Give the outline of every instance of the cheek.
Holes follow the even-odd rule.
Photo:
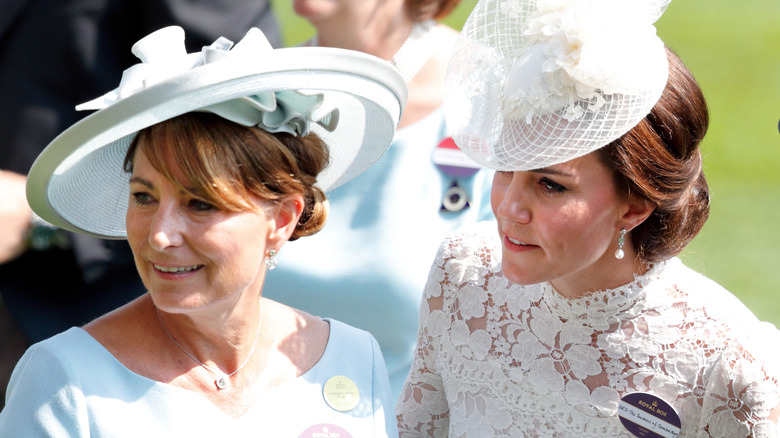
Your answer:
[[[588,244],[589,239],[604,225],[596,218],[597,214],[586,205],[581,203],[574,203],[559,209],[554,209],[544,212],[537,211],[536,217],[537,224],[548,239],[555,242],[556,246],[563,248],[573,248]]]
[[[232,265],[246,268],[250,268],[262,262],[265,246],[265,239],[257,226],[243,227],[239,229],[233,229],[223,233],[205,233],[201,235],[198,246],[205,251],[209,251],[214,259],[230,259]],[[210,251],[205,249],[210,247]]]
[[[591,254],[599,254],[608,246],[612,236],[614,223],[609,219],[614,216],[609,208],[605,206],[601,207],[590,205],[583,204],[579,205],[573,205],[566,211],[562,211],[556,217],[548,217],[549,223],[547,230],[556,237],[556,242],[560,250],[568,253],[573,257],[583,260],[591,258]]]
[[[490,194],[490,198],[491,206],[494,216],[498,217],[498,209],[501,204],[504,200],[506,195],[507,186],[497,176],[493,181],[491,188]]]
[[[148,223],[146,223],[141,215],[135,214],[129,208],[126,217],[126,225],[127,239],[129,244],[134,251],[139,246],[142,241],[146,240],[148,233]]]

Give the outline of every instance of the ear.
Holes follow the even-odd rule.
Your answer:
[[[298,194],[285,195],[286,196],[275,202],[268,215],[269,223],[269,232],[267,246],[268,248],[278,250],[284,243],[288,241],[295,229],[304,207],[304,201],[302,195]]]
[[[620,228],[624,228],[630,231],[645,221],[655,209],[655,205],[645,198],[631,194],[626,201],[623,213],[620,219]]]

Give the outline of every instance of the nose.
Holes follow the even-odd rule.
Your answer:
[[[167,248],[180,246],[183,241],[183,231],[184,223],[180,213],[175,205],[162,205],[162,203],[153,216],[149,232],[149,244],[156,250],[161,251]]]
[[[510,180],[498,185],[494,184],[493,189],[494,205],[496,205],[495,212],[496,217],[504,221],[513,222],[521,224],[529,224],[532,218],[531,209],[531,196],[528,186],[520,172],[514,172]]]

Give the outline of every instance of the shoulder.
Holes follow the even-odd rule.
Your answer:
[[[83,360],[85,353],[89,354],[99,347],[95,340],[87,333],[81,329],[75,327],[31,346],[19,362],[17,368],[23,368],[39,364],[44,367],[49,367],[78,368],[79,363]]]
[[[487,250],[494,251],[499,248],[498,232],[494,221],[484,221],[464,226],[447,235],[441,244],[439,252],[446,255],[456,257],[464,257],[471,253]]]
[[[83,385],[95,373],[100,372],[102,362],[94,359],[93,353],[101,347],[84,330],[73,328],[65,332],[31,346],[20,360],[14,370],[7,390],[6,405],[0,416],[0,436],[13,435],[12,431],[21,430],[27,433],[31,430],[63,430],[76,435],[79,427],[83,426],[86,401]]]
[[[453,269],[462,269],[467,267],[482,268],[493,270],[500,267],[501,259],[501,249],[495,222],[491,221],[485,221],[463,227],[448,235],[441,244],[437,253],[435,264],[443,267],[447,265]]]
[[[325,319],[330,325],[330,334],[327,347],[327,352],[338,355],[349,352],[351,354],[369,354],[374,355],[379,354],[381,359],[381,352],[379,349],[378,343],[370,333],[364,330],[349,325],[337,320],[329,319]]]
[[[777,348],[780,343],[780,332],[772,325],[765,322],[752,326],[753,333],[729,340],[725,349],[718,354],[712,368],[703,376],[706,389],[703,402],[702,418],[706,421],[713,435],[728,436],[774,436],[779,431],[777,423],[777,414],[780,410],[780,355]]]
[[[76,387],[82,387],[89,384],[96,375],[108,373],[116,361],[105,348],[84,330],[75,327],[31,346],[17,364],[9,384],[9,393],[17,389],[23,392],[27,390],[24,383],[34,382],[40,388],[46,385],[54,387],[62,386],[66,384]]]
[[[753,312],[732,293],[718,283],[704,275],[688,267],[679,259],[675,257],[667,261],[660,276],[662,285],[666,288],[675,291],[685,297],[685,305],[690,309],[695,309],[706,314],[707,319],[718,322],[728,327],[730,331],[741,337],[742,333],[749,333],[754,331],[753,327],[762,324]]]
[[[421,305],[421,324],[447,324],[444,320],[439,319],[442,315],[439,311],[451,310],[454,303],[464,290],[472,291],[481,290],[484,294],[487,287],[494,287],[488,285],[504,279],[501,269],[501,248],[495,222],[489,221],[466,226],[457,230],[445,238],[440,246],[428,277]],[[429,315],[435,315],[435,320],[429,320]]]
[[[351,380],[362,390],[373,387],[375,392],[387,398],[390,392],[387,372],[383,356],[376,340],[369,332],[351,326],[333,319],[325,319],[331,326],[329,342],[322,358],[316,367],[319,374],[323,373],[328,376],[334,372]],[[389,397],[384,403],[390,405]]]
[[[713,348],[721,344],[723,350],[717,355],[712,356],[714,366],[711,384],[713,388],[743,386],[745,393],[756,391],[762,395],[754,400],[769,400],[767,397],[780,399],[780,352],[777,347],[780,343],[780,331],[773,324],[759,320],[737,297],[713,280],[687,267],[676,257],[667,262],[662,275],[666,277],[663,283],[674,286],[677,293],[682,293],[685,298],[686,311],[690,318],[695,318],[697,338],[702,342],[711,342]]]
[[[316,381],[318,375],[324,386],[330,385],[331,388],[343,388],[355,384],[358,405],[351,410],[352,413],[370,414],[375,436],[397,436],[397,427],[393,411],[394,395],[390,387],[386,366],[378,343],[370,333],[333,319],[325,319],[330,325],[330,336],[325,354],[311,377]]]

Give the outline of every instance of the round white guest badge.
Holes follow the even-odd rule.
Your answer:
[[[359,401],[359,390],[356,384],[349,378],[342,376],[335,376],[328,379],[323,386],[323,396],[328,405],[335,410],[342,412],[346,412],[351,410],[356,407]]]
[[[618,404],[618,415],[623,426],[635,436],[645,438],[677,438],[681,431],[681,422],[678,415],[671,405],[660,398],[651,394],[638,392],[625,395]]]

